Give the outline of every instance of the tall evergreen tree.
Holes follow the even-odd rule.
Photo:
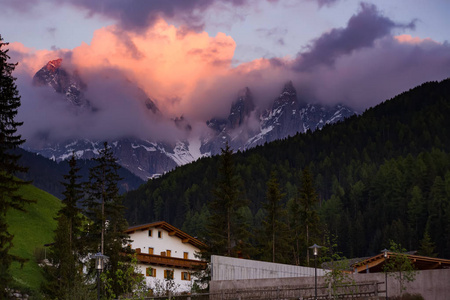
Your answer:
[[[103,149],[99,151],[99,156],[93,159],[98,164],[89,171],[89,180],[86,184],[86,198],[84,202],[85,212],[90,221],[88,229],[88,240],[89,248],[91,253],[100,252],[109,257],[105,272],[113,283],[110,290],[117,296],[121,295],[126,288],[116,279],[120,269],[128,266],[120,263],[127,260],[126,256],[120,254],[125,250],[124,245],[128,244],[129,238],[124,232],[128,226],[124,213],[125,208],[122,203],[122,198],[119,192],[118,184],[121,179],[118,173],[119,166],[116,164],[116,160],[111,149],[105,141]]]
[[[210,212],[210,216],[207,228],[211,254],[231,256],[237,256],[242,254],[242,250],[246,248],[246,244],[248,237],[248,225],[243,222],[241,216],[237,213],[239,208],[245,205],[245,201],[242,198],[241,189],[241,179],[235,172],[233,160],[233,151],[227,143],[221,154],[221,163],[218,170],[219,178],[216,186],[213,192],[213,199],[210,203],[209,208]]]
[[[56,218],[57,222],[57,227],[55,231],[55,242],[50,248],[49,256],[51,260],[51,264],[44,267],[44,275],[47,280],[43,287],[44,293],[53,298],[62,299],[68,298],[77,285],[83,284],[82,267],[82,257],[84,253],[81,236],[82,234],[82,221],[81,210],[77,206],[83,197],[82,183],[80,181],[81,177],[79,174],[80,168],[76,166],[78,165],[74,154],[68,162],[70,168],[68,173],[62,177],[66,180],[62,184],[65,188],[63,193],[64,197],[62,201],[63,205],[59,211]]]
[[[13,150],[17,148],[26,141],[17,133],[17,129],[24,123],[15,120],[20,104],[20,96],[12,73],[17,65],[7,61],[11,58],[7,55],[8,49],[2,49],[9,44],[4,42],[0,35],[0,298],[5,297],[5,289],[8,285],[11,279],[9,271],[11,263],[14,261],[25,262],[20,257],[10,254],[10,250],[13,245],[13,236],[8,230],[8,225],[6,220],[6,216],[11,209],[24,211],[24,205],[33,201],[24,199],[18,192],[19,188],[26,183],[17,179],[14,175],[19,172],[26,172],[27,168],[20,166],[18,162],[20,156],[13,153]]]
[[[263,258],[272,262],[287,263],[288,260],[284,252],[288,247],[287,226],[285,222],[286,218],[286,210],[281,200],[285,197],[285,194],[281,192],[279,184],[275,173],[271,172],[271,177],[267,183],[266,203],[262,205],[266,213],[263,223],[265,231],[264,238],[265,240],[263,254]]]
[[[433,243],[429,234],[428,231],[425,231],[423,238],[420,242],[420,247],[416,254],[429,257],[437,257],[437,255],[435,252],[435,244]]]
[[[304,238],[306,248],[306,252],[307,264],[309,265],[310,260],[309,255],[310,252],[308,247],[313,239],[318,236],[319,228],[319,217],[317,209],[318,204],[319,200],[313,184],[312,176],[308,168],[305,168],[302,173],[301,180],[301,185],[299,189],[299,209],[300,217],[302,224],[302,231]]]

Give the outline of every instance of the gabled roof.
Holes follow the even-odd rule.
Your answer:
[[[420,270],[443,269],[450,268],[450,260],[447,259],[435,258],[423,256],[407,254],[401,254],[407,256],[411,261],[415,267],[416,270]],[[352,266],[357,273],[362,273],[371,272],[369,273],[383,272],[383,268],[385,261],[384,255],[385,254],[381,253],[377,255],[352,264]],[[387,259],[395,256],[400,254],[393,252],[387,252]]]
[[[149,223],[141,225],[129,227],[125,232],[129,234],[133,233],[137,231],[142,231],[147,230],[151,228],[155,228],[162,229],[168,232],[170,236],[175,236],[181,239],[183,243],[189,243],[194,246],[200,248],[206,248],[207,246],[206,244],[175,227],[164,221]]]

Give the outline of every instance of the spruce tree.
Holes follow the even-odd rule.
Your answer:
[[[25,211],[24,205],[33,201],[24,199],[18,192],[19,188],[26,183],[17,179],[15,176],[18,172],[26,172],[27,168],[20,166],[18,162],[20,156],[12,151],[17,148],[26,141],[16,131],[24,123],[15,121],[20,105],[20,96],[12,74],[17,64],[7,62],[10,58],[7,53],[8,49],[2,49],[9,44],[4,42],[0,35],[0,296],[6,297],[6,288],[11,280],[11,276],[9,272],[11,263],[14,261],[25,262],[21,257],[10,254],[10,250],[13,245],[13,236],[8,230],[8,225],[6,220],[6,216],[11,209]]]
[[[319,216],[317,210],[317,206],[319,201],[318,196],[313,185],[312,176],[308,168],[305,168],[302,173],[301,180],[301,185],[299,189],[298,208],[299,217],[301,225],[301,229],[300,231],[303,237],[305,243],[306,259],[308,266],[310,261],[309,256],[309,245],[312,244],[312,240],[318,235],[319,229]]]
[[[286,211],[282,203],[282,199],[286,196],[281,192],[278,181],[274,172],[272,172],[271,177],[267,183],[266,202],[262,205],[266,213],[263,221],[264,231],[264,240],[263,259],[273,262],[288,263],[287,257],[284,253],[288,246],[287,226],[285,222],[286,216]]]
[[[118,270],[128,266],[118,262],[127,261],[127,257],[120,253],[126,251],[124,247],[129,241],[129,236],[123,232],[129,227],[124,215],[125,208],[122,203],[122,197],[119,193],[119,189],[118,184],[121,179],[118,173],[119,166],[116,164],[116,160],[111,149],[105,141],[103,149],[99,151],[99,156],[93,159],[98,164],[89,170],[89,180],[86,184],[86,198],[84,202],[85,212],[87,216],[90,220],[88,228],[88,237],[87,239],[91,253],[100,252],[109,257],[105,272],[106,276],[106,280],[112,280],[113,284],[109,290],[117,296],[121,295],[126,289],[117,279]]]
[[[45,266],[43,270],[46,281],[43,285],[43,289],[44,293],[53,298],[62,299],[68,298],[77,285],[83,285],[82,260],[84,254],[82,242],[82,220],[81,209],[77,208],[83,197],[82,183],[80,181],[81,177],[79,174],[80,168],[76,166],[78,165],[74,154],[68,162],[70,168],[68,173],[62,177],[66,180],[62,184],[65,188],[63,193],[64,197],[62,201],[63,205],[59,211],[56,218],[57,222],[57,227],[55,231],[55,238],[54,243],[50,248],[49,256],[51,261],[50,265]]]
[[[210,215],[207,227],[208,242],[210,243],[210,250],[211,254],[231,256],[238,256],[243,254],[242,251],[248,250],[248,225],[242,221],[242,217],[238,213],[239,208],[244,206],[246,203],[242,197],[241,190],[241,179],[235,172],[233,160],[233,151],[227,143],[221,154],[221,160],[218,172],[219,179],[213,192],[213,199],[210,203],[209,207]]]

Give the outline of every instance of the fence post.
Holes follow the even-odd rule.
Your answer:
[[[329,299],[332,299],[332,291],[331,280],[328,284],[328,295]]]

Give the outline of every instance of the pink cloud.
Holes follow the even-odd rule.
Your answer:
[[[413,36],[406,34],[402,34],[404,35],[399,35],[394,37],[397,41],[401,43],[416,44],[416,45],[424,43],[438,43],[430,38],[426,38],[412,37]]]

